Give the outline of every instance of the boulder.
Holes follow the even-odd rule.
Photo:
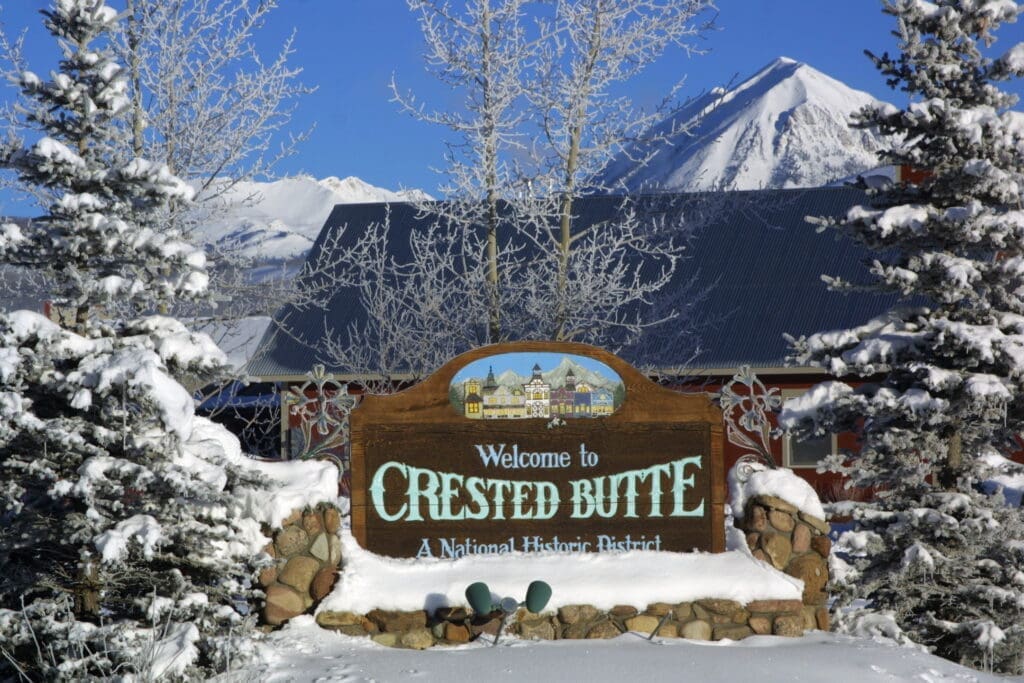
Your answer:
[[[816,553],[810,553],[794,558],[785,569],[786,573],[804,581],[803,603],[808,604],[814,604],[818,596],[823,590],[828,580],[826,560]]]
[[[320,569],[314,577],[312,581],[310,589],[312,597],[317,601],[321,600],[330,593],[337,579],[338,573],[336,568],[328,566]]]
[[[772,632],[775,636],[798,637],[802,635],[804,631],[804,619],[802,615],[797,614],[795,615],[779,615],[774,620]]]
[[[783,534],[778,534],[766,533],[762,535],[761,546],[773,566],[777,569],[781,570],[785,568],[789,562],[792,552],[792,545],[790,540]]]
[[[795,525],[795,521],[791,514],[778,510],[770,510],[768,517],[769,522],[777,531],[788,532],[792,531]]]
[[[314,558],[300,555],[290,558],[278,577],[278,581],[294,588],[301,593],[308,593],[314,577],[321,568],[320,563]]]
[[[338,509],[332,506],[327,506],[323,511],[324,528],[329,535],[335,535],[341,526],[341,522],[340,513]]]
[[[754,634],[750,626],[733,624],[716,625],[713,629],[712,639],[717,641],[725,639],[734,640],[740,640]]]
[[[697,619],[683,624],[680,628],[680,635],[684,638],[695,640],[710,640],[712,636],[712,628],[709,623],[701,619]]]
[[[264,611],[264,618],[267,623],[276,626],[287,620],[303,613],[305,609],[303,596],[290,587],[279,584],[275,584],[267,588]]]
[[[625,626],[628,631],[633,631],[642,633],[646,635],[651,633],[657,628],[660,621],[659,617],[648,615],[639,615],[625,619]]]
[[[275,541],[275,545],[280,556],[287,557],[291,557],[304,552],[308,548],[309,540],[308,534],[301,527],[295,526],[288,526],[276,534]]]
[[[419,627],[410,630],[400,636],[399,645],[410,649],[423,650],[428,648],[434,645],[434,638],[429,628],[423,627]]]
[[[328,537],[326,533],[320,532],[315,537],[309,549],[311,555],[318,560],[325,563],[329,563],[329,548]]]
[[[803,523],[799,523],[794,527],[792,538],[792,550],[794,554],[801,554],[810,550],[812,534],[810,527]]]
[[[597,622],[587,633],[587,639],[608,639],[618,637],[621,633],[618,627],[611,621],[606,620]]]
[[[403,633],[416,628],[425,628],[427,624],[426,612],[422,610],[408,611],[399,611],[375,609],[367,614],[367,618],[375,624],[382,631],[390,633]]]

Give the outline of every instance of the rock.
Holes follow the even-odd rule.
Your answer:
[[[339,567],[341,563],[341,548],[340,539],[336,536],[332,534],[328,534],[328,546],[329,550],[328,555],[328,563],[332,566]]]
[[[817,629],[824,631],[830,631],[830,614],[828,609],[824,607],[819,607],[815,613],[815,617]]]
[[[497,617],[490,618],[486,617],[475,619],[470,623],[470,630],[474,637],[481,635],[481,634],[496,635],[501,627],[502,620]]]
[[[822,592],[828,580],[827,566],[824,558],[815,553],[809,553],[794,559],[785,569],[786,573],[804,581],[803,603],[811,603],[818,594]]]
[[[683,624],[680,628],[680,635],[684,638],[694,640],[710,640],[712,636],[712,628],[709,623],[701,619],[697,619]]]
[[[333,630],[344,635],[356,637],[363,637],[377,633],[375,627],[372,631],[368,631],[361,625],[347,625],[334,628]]]
[[[584,639],[593,623],[592,621],[582,621],[567,625],[562,629],[561,638],[564,639]]]
[[[434,619],[442,621],[450,621],[461,622],[468,618],[469,614],[467,608],[455,606],[457,607],[441,607],[436,609],[434,613]]]
[[[706,609],[699,604],[695,603],[691,605],[693,614],[696,618],[704,621],[711,622],[711,613]]]
[[[399,642],[402,646],[410,649],[423,650],[431,647],[434,643],[434,637],[430,629],[423,627],[419,627],[411,630],[401,635]]]
[[[382,631],[392,633],[403,633],[418,628],[427,627],[427,617],[425,611],[421,610],[411,611],[399,611],[374,609],[365,616]]]
[[[674,618],[677,620],[682,621],[690,618],[693,614],[693,608],[692,603],[685,602],[674,605]]]
[[[807,630],[811,630],[815,629],[817,624],[816,617],[817,608],[813,606],[805,606],[802,610],[800,615],[802,626]]]
[[[766,533],[762,535],[761,546],[773,566],[777,569],[781,570],[785,568],[789,562],[792,552],[792,545],[789,539],[783,534],[778,534]]]
[[[730,617],[736,612],[742,609],[741,603],[732,600],[720,599],[704,599],[697,601],[697,604],[710,612],[721,615]]]
[[[276,534],[275,544],[280,555],[284,557],[291,557],[303,553],[307,549],[309,541],[308,535],[301,527],[293,526],[289,526]]]
[[[310,554],[321,562],[329,563],[329,551],[328,538],[326,534],[321,531],[315,538],[309,549]]]
[[[766,563],[770,564],[770,560],[769,560],[767,555],[762,549],[757,549],[752,552],[752,556],[756,559]]]
[[[323,511],[324,528],[329,535],[335,535],[339,529],[341,525],[340,513],[338,509],[332,506],[327,506]]]
[[[556,630],[550,618],[535,617],[525,619],[519,622],[517,626],[520,637],[525,639],[542,640],[554,640],[556,637]]]
[[[337,579],[338,573],[337,569],[333,567],[328,566],[322,568],[314,577],[311,584],[310,591],[313,598],[317,601],[321,600],[330,593]]]
[[[262,548],[261,552],[268,554],[271,558],[277,558],[278,554],[274,545],[272,541]]]
[[[764,507],[757,505],[753,505],[749,515],[748,528],[755,531],[764,531],[767,527],[767,512]]]
[[[804,631],[804,619],[802,615],[779,615],[774,620],[772,632],[775,636],[798,637],[802,635]]]
[[[469,627],[462,624],[447,622],[444,626],[444,638],[448,641],[455,643],[464,643],[470,641],[471,632]]]
[[[587,639],[608,639],[618,637],[621,633],[618,627],[611,621],[606,620],[597,622],[587,633]]]
[[[652,633],[657,628],[660,621],[659,617],[647,615],[639,615],[625,619],[625,626],[628,631],[633,631],[642,633],[646,635]]]
[[[746,534],[746,541],[749,549],[753,551],[758,547],[760,536],[760,532],[751,532]]]
[[[803,521],[824,535],[828,535],[831,531],[831,528],[828,523],[818,518],[800,511],[799,515],[799,519]]]
[[[734,640],[740,640],[754,634],[752,629],[746,625],[726,624],[714,626],[712,635],[712,639],[717,641],[725,639]]]
[[[323,523],[319,513],[315,511],[311,511],[303,514],[302,519],[302,526],[303,528],[311,538],[323,532]]]
[[[828,558],[831,550],[832,543],[828,535],[817,535],[812,538],[810,542],[811,548],[820,555],[825,558]]]
[[[798,513],[798,508],[794,505],[778,497],[769,495],[760,495],[755,498],[758,502],[772,509],[780,511],[794,514]]]
[[[803,608],[803,603],[799,600],[756,600],[749,603],[744,607],[751,612],[769,612],[773,613],[788,612],[798,612]]]
[[[320,563],[314,558],[306,556],[295,556],[290,559],[278,576],[278,581],[294,588],[300,592],[308,594],[312,580],[321,567]]]
[[[674,638],[679,637],[679,627],[678,622],[668,620],[659,628],[656,635],[659,637],[668,638]]]
[[[792,531],[796,523],[792,515],[788,513],[778,510],[770,510],[768,516],[768,522],[777,530],[783,532],[788,532]]]
[[[279,584],[274,584],[267,589],[264,611],[264,618],[267,623],[276,626],[291,618],[302,614],[305,609],[303,596],[290,587]]]
[[[635,607],[627,605],[616,605],[608,611],[610,615],[615,618],[625,619],[636,615],[638,611]]]
[[[793,532],[792,550],[794,554],[801,554],[808,551],[810,548],[812,534],[810,527],[803,523],[798,523]]]
[[[317,624],[325,628],[334,628],[344,626],[361,625],[364,619],[361,615],[345,611],[324,611],[316,614],[316,620]]]
[[[297,523],[301,520],[302,514],[302,509],[294,509],[281,523],[281,528],[284,529],[292,525]]]
[[[558,612],[559,620],[564,624],[574,624],[583,621],[588,621],[597,618],[601,613],[598,609],[590,605],[569,605],[559,608]]]
[[[747,624],[751,615],[745,610],[742,609],[732,614],[732,619],[733,623],[742,624]]]
[[[752,616],[749,620],[748,625],[756,635],[769,635],[772,631],[772,620],[766,616]]]
[[[399,634],[395,633],[386,632],[375,634],[371,637],[374,642],[380,645],[388,647],[397,647],[399,639]]]
[[[648,604],[645,610],[646,614],[658,617],[664,616],[674,609],[672,604],[661,602]]]
[[[265,588],[275,582],[279,573],[279,567],[276,565],[272,565],[261,570],[258,575],[257,580],[260,585]]]

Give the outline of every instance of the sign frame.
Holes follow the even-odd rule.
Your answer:
[[[721,411],[706,393],[681,393],[658,385],[620,358],[600,348],[575,342],[522,341],[497,344],[478,348],[457,356],[420,383],[393,395],[365,395],[350,416],[351,440],[351,531],[359,544],[372,552],[378,552],[368,524],[371,478],[367,465],[368,444],[384,435],[412,430],[417,424],[436,437],[447,429],[478,444],[514,441],[516,433],[525,429],[548,434],[554,433],[563,440],[599,441],[621,432],[625,438],[640,438],[652,430],[682,434],[705,443],[707,487],[703,501],[710,526],[702,551],[721,552],[725,550],[724,506],[726,495],[723,458],[724,430]],[[537,353],[542,352],[584,356],[600,361],[617,373],[625,387],[625,400],[613,414],[594,418],[567,420],[550,430],[546,418],[506,420],[472,420],[458,414],[450,402],[449,391],[452,380],[464,367],[477,360],[509,353]],[[401,529],[412,537],[417,533],[407,524]],[[573,529],[552,529],[571,534]]]

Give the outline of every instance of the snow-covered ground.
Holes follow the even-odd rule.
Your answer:
[[[365,638],[352,637],[319,628],[310,616],[299,617],[264,641],[265,663],[218,679],[223,681],[256,680],[276,683],[308,681],[540,681],[612,683],[627,681],[828,681],[832,683],[908,682],[923,683],[1023,680],[994,676],[971,670],[914,649],[898,647],[880,640],[844,636],[816,631],[797,639],[758,635],[741,641],[704,642],[657,638],[649,642],[644,634],[628,633],[611,640],[523,641],[504,635],[494,647],[489,637],[461,646],[416,651],[382,647]]]

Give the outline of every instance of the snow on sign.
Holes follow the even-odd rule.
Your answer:
[[[385,556],[453,559],[473,554],[557,551],[594,552],[637,550],[673,551],[724,551],[724,477],[722,467],[722,418],[705,394],[683,394],[659,387],[622,360],[596,347],[570,343],[518,342],[481,348],[457,357],[420,384],[392,396],[366,396],[351,415],[352,526],[354,536],[365,549]]]

